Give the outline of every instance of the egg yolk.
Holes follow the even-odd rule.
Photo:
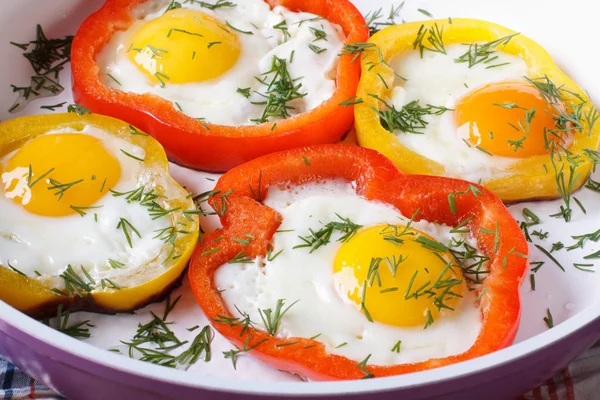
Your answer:
[[[381,225],[359,231],[352,239],[342,245],[334,260],[334,278],[343,293],[357,304],[369,319],[390,325],[406,327],[415,326],[426,326],[437,318],[442,310],[455,308],[466,287],[458,263],[452,254],[430,236],[416,230],[403,226]]]
[[[240,46],[237,35],[229,28],[222,24],[216,19],[201,12],[182,9],[176,9],[167,12],[159,18],[146,22],[135,32],[129,45],[127,53],[130,60],[156,84],[163,86],[169,83],[179,84],[183,83],[200,82],[216,78],[228,71],[237,61],[240,51]]]
[[[474,91],[463,98],[457,106],[455,116],[458,127],[468,126],[470,143],[494,155],[517,158],[548,154],[551,150],[549,141],[558,139],[564,143],[567,135],[563,132],[556,133],[557,129],[555,122],[558,114],[557,110],[564,110],[564,104],[549,104],[535,87],[529,84],[521,82],[501,82],[490,84]]]
[[[104,147],[101,140],[90,135],[65,133],[38,136],[21,147],[8,161],[2,174],[2,179],[4,186],[4,195],[34,214],[54,217],[89,211],[93,204],[118,182],[121,172],[120,164],[117,158]]]

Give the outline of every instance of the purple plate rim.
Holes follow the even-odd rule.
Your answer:
[[[322,395],[351,393],[356,394],[428,385],[480,373],[492,368],[518,360],[551,345],[591,323],[600,316],[600,304],[586,308],[555,327],[507,348],[478,358],[431,370],[371,380],[316,382],[270,382],[266,386],[264,381],[252,381],[225,379],[221,377],[205,376],[167,368],[118,355],[67,336],[23,314],[0,300],[0,321],[39,341],[71,355],[119,371],[145,378],[200,389],[241,394],[268,395]]]

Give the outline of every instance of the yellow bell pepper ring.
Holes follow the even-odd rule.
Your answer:
[[[470,102],[476,115],[486,109],[494,115],[498,112],[530,112],[529,126],[518,126],[517,121],[506,128],[520,130],[529,143],[536,142],[536,146],[529,145],[525,148],[517,141],[496,139],[496,143],[503,140],[504,150],[492,154],[476,145],[488,139],[486,134],[480,134],[479,141],[466,143],[487,153],[492,159],[498,156],[511,162],[500,173],[482,178],[480,183],[506,202],[540,199],[566,198],[583,185],[593,166],[600,158],[597,150],[600,140],[600,124],[597,112],[586,93],[558,69],[547,52],[534,41],[507,28],[488,22],[469,19],[450,19],[408,23],[386,28],[375,34],[361,49],[362,74],[356,97],[363,101],[355,105],[355,125],[359,145],[379,151],[388,157],[405,173],[462,177],[447,171],[445,166],[405,146],[395,134],[411,134],[385,129],[381,119],[381,111],[391,111],[390,100],[393,88],[402,85],[404,81],[396,76],[390,62],[392,58],[407,52],[418,51],[423,46],[426,53],[440,45],[445,53],[445,47],[454,44],[488,44],[499,40],[499,45],[490,47],[492,55],[497,51],[519,57],[525,62],[527,73],[520,85],[529,85],[534,95],[545,100],[545,107],[554,111],[527,109],[507,98],[505,104],[488,104],[481,101],[494,87],[470,88],[471,92],[480,91],[477,101]],[[544,120],[553,125],[550,129],[540,127]],[[458,122],[460,114],[452,108],[445,112],[454,112]],[[502,82],[508,89],[515,82]],[[488,138],[493,139],[491,131]]]
[[[124,202],[138,202],[148,209],[149,217],[158,217],[165,228],[156,234],[163,242],[162,247],[156,247],[156,257],[135,267],[115,262],[110,266],[119,272],[112,275],[96,275],[79,265],[65,266],[59,271],[40,273],[36,270],[23,272],[10,262],[11,256],[5,246],[0,255],[0,300],[31,316],[39,318],[56,314],[58,310],[81,310],[107,312],[128,312],[160,299],[179,283],[197,241],[199,230],[199,217],[192,198],[169,174],[168,160],[162,146],[154,139],[134,127],[114,118],[80,112],[23,117],[0,123],[0,173],[4,173],[22,150],[40,138],[52,136],[45,133],[77,133],[80,138],[91,130],[105,132],[107,138],[124,141],[143,150],[143,157],[136,160],[140,163],[135,183],[137,191],[129,197],[121,195]],[[37,191],[26,204],[16,203],[27,211],[41,225],[51,219],[55,222],[61,218],[79,218],[77,214],[65,216],[58,206],[66,200],[58,200],[49,211],[49,200],[34,206],[34,197],[44,195],[57,185],[52,174],[74,168],[71,158],[62,156],[49,174],[42,174],[35,166],[39,159],[29,159],[29,178],[25,178],[31,192]],[[85,153],[88,148],[78,147],[83,164],[98,166],[99,177],[106,164],[97,164],[98,153]],[[82,218],[98,218],[93,214],[104,207],[92,202],[76,209]],[[138,237],[134,224],[122,229],[131,247],[135,246]],[[97,200],[118,195],[103,183],[100,192],[94,190]],[[0,194],[6,201],[11,201],[7,195],[9,189],[3,179]],[[96,185],[102,184],[86,175]],[[103,148],[111,150],[103,143]],[[62,232],[52,232],[58,236]],[[49,212],[58,210],[54,215]]]

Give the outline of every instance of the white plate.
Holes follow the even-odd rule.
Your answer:
[[[600,273],[583,272],[574,268],[573,263],[581,263],[584,256],[600,249],[600,244],[588,242],[583,250],[567,251],[563,249],[553,253],[567,271],[563,271],[532,245],[530,261],[545,261],[545,265],[535,274],[536,290],[532,292],[528,276],[522,287],[523,315],[516,342],[524,342],[490,356],[438,370],[382,380],[378,383],[352,383],[356,389],[406,387],[416,384],[459,376],[521,357],[547,345],[576,330],[593,319],[600,303]],[[437,18],[466,17],[485,19],[505,25],[535,39],[549,51],[561,68],[589,93],[597,104],[600,100],[600,76],[597,67],[600,57],[594,47],[600,3],[587,0],[511,0],[495,1],[473,0],[407,0],[402,15],[407,21],[427,18],[417,9],[426,9]],[[186,371],[173,371],[123,358],[96,348],[113,348],[134,335],[138,322],[148,322],[150,311],[163,310],[165,304],[154,304],[133,314],[111,316],[80,313],[72,316],[72,321],[90,319],[94,325],[91,338],[84,341],[88,346],[31,322],[28,318],[12,312],[8,322],[34,336],[43,331],[44,342],[75,352],[85,352],[89,358],[120,369],[135,370],[139,373],[158,375],[173,382],[210,386],[217,382],[230,382],[225,386],[241,390],[256,388],[257,381],[299,381],[295,376],[273,370],[244,355],[239,357],[237,371],[221,353],[234,347],[217,334],[212,346],[213,358],[210,363],[199,362]],[[64,102],[71,103],[69,70],[64,71],[60,79],[66,90],[61,96],[34,101],[19,114],[7,113],[15,98],[9,84],[27,85],[30,69],[20,50],[7,42],[26,42],[32,39],[36,23],[41,24],[49,37],[61,37],[67,34],[74,34],[80,22],[103,2],[96,0],[63,0],[50,2],[42,0],[22,0],[4,4],[0,13],[1,51],[5,60],[0,66],[0,118],[4,120],[22,115],[46,113],[40,106]],[[561,242],[568,246],[576,242],[570,236],[593,232],[600,227],[600,194],[583,189],[575,195],[587,208],[587,216],[574,205],[573,220],[569,223],[548,216],[558,210],[561,201],[525,203],[509,207],[515,218],[522,219],[521,211],[525,206],[535,212],[544,222],[534,228],[550,232],[547,240],[533,240],[549,250],[552,243]],[[185,329],[197,325],[203,326],[208,323],[195,302],[186,282],[172,296],[183,295],[182,300],[170,316],[177,322],[171,327],[180,339],[191,340],[196,334]],[[173,176],[195,194],[210,189],[215,182],[205,179],[218,176],[187,170],[172,164]],[[363,13],[382,6],[384,14],[394,2],[387,0],[353,0]],[[290,392],[313,391],[335,392],[334,386],[304,385],[290,387]],[[551,310],[556,327],[550,333],[544,320],[547,309]],[[9,311],[5,304],[0,304],[0,332],[2,328],[2,319]],[[205,221],[205,231],[215,227],[216,221]],[[214,381],[210,377],[221,377],[227,381]]]

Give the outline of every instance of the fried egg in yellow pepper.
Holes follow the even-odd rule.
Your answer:
[[[61,303],[64,308],[115,312],[132,310],[160,297],[177,282],[187,264],[198,235],[199,225],[193,201],[186,191],[169,176],[167,157],[159,143],[134,127],[112,118],[97,115],[69,113],[17,118],[0,124],[0,299],[20,310],[34,316],[53,314]]]
[[[386,28],[379,32],[361,49],[362,75],[357,96],[363,101],[355,107],[357,138],[360,145],[378,150],[393,160],[404,173],[448,176],[480,182],[507,202],[531,199],[564,197],[581,186],[591,170],[600,138],[600,124],[596,124],[598,113],[583,90],[558,69],[546,51],[533,41],[520,34],[498,25],[484,21],[464,19],[452,19],[410,23]]]

